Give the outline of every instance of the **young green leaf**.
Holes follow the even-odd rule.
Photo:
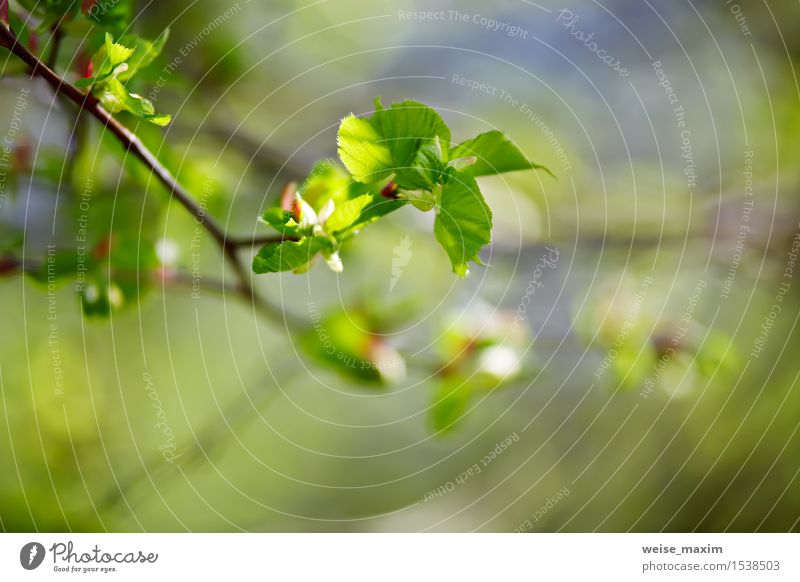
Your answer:
[[[466,414],[471,395],[471,388],[469,383],[461,378],[457,376],[442,382],[436,394],[431,410],[431,419],[434,427],[438,432],[446,433],[452,430],[462,419]]]
[[[394,180],[399,187],[405,190],[423,190],[430,191],[443,180],[443,173],[445,169],[444,158],[440,140],[438,136],[433,139],[423,143],[417,151],[414,157],[409,163],[407,167],[397,168]]]
[[[272,273],[296,270],[306,266],[321,250],[331,250],[332,245],[327,239],[320,237],[308,237],[300,241],[286,241],[265,245],[253,259],[252,268],[256,274]]]
[[[112,113],[127,111],[140,118],[160,126],[166,126],[171,120],[171,115],[157,115],[151,102],[137,94],[129,92],[125,86],[119,80],[112,78],[102,84],[101,89],[97,92],[97,96],[102,106]]]
[[[127,70],[128,66],[126,62],[133,54],[134,50],[118,43],[115,43],[111,34],[106,32],[103,47],[96,53],[92,59],[97,75],[87,78],[81,79],[76,83],[76,87],[80,88],[89,87],[103,83],[110,79],[116,78]]]
[[[348,172],[337,162],[333,160],[322,160],[315,165],[297,192],[315,209],[319,210],[330,200],[339,201],[354,197],[366,191],[364,185],[355,182]]]
[[[68,250],[59,250],[52,254],[35,269],[29,269],[25,272],[30,278],[40,283],[45,284],[52,280],[59,281],[73,277],[81,266],[82,257],[78,254],[77,250],[70,249]]]
[[[291,236],[295,236],[299,235],[298,224],[292,212],[277,207],[273,207],[265,211],[261,216],[261,220],[272,227],[279,232]]]
[[[370,184],[382,181],[397,172],[400,179],[397,184],[402,188],[415,189],[419,187],[419,172],[406,173],[405,170],[416,170],[418,165],[423,164],[421,171],[423,175],[429,173],[432,169],[437,171],[443,157],[442,147],[446,153],[450,143],[450,130],[436,111],[421,103],[409,100],[384,108],[376,99],[376,110],[371,118],[365,119],[348,116],[341,123],[338,136],[339,156],[357,181]],[[402,181],[408,176],[415,178],[407,184]],[[421,148],[427,149],[422,157],[418,158]],[[426,186],[430,180],[422,180]]]
[[[122,81],[126,81],[130,79],[141,70],[150,65],[162,52],[169,36],[169,30],[167,27],[155,41],[150,41],[134,35],[125,35],[119,42],[127,47],[133,47],[133,51],[127,62],[128,68],[117,76]]]
[[[342,202],[336,205],[334,211],[324,224],[325,231],[332,234],[348,229],[354,225],[361,215],[362,211],[374,200],[372,194],[365,194],[355,198]]]
[[[358,118],[351,114],[342,120],[338,134],[338,152],[342,161],[356,180],[367,184],[379,182],[389,177],[394,170],[392,159],[392,153],[387,142],[377,128],[367,119]]]
[[[157,115],[151,102],[139,95],[130,91],[123,81],[127,80],[137,71],[151,62],[164,46],[168,34],[167,30],[153,43],[132,37],[127,37],[135,44],[134,48],[115,42],[111,33],[106,33],[104,46],[93,58],[99,74],[79,81],[75,85],[80,88],[89,87],[105,109],[112,113],[127,111],[140,118],[160,126],[166,125],[172,120],[170,115]]]
[[[420,102],[409,100],[394,104],[389,108],[383,108],[378,100],[376,100],[376,111],[371,119],[372,123],[387,142],[391,151],[394,168],[405,168],[411,166],[421,147],[429,144],[437,138],[446,150],[450,147],[451,135],[450,130],[436,110]]]
[[[105,52],[105,60],[100,69],[113,69],[130,58],[134,54],[134,49],[130,48],[118,43],[114,42],[113,37],[110,33],[106,33],[104,46]]]
[[[462,171],[475,176],[484,176],[516,171],[534,169],[543,170],[552,176],[551,172],[545,167],[529,161],[523,152],[502,132],[494,130],[481,134],[454,147],[450,153],[450,160],[474,158],[474,163],[465,165]]]
[[[405,362],[398,352],[386,343],[383,338],[370,332],[371,319],[357,309],[349,309],[345,311],[338,311],[326,316],[315,310],[310,311],[312,327],[300,337],[301,344],[309,355],[322,363],[330,366],[340,373],[373,388],[381,388],[403,376],[405,369]]]
[[[408,200],[398,199],[388,199],[378,195],[373,195],[371,201],[362,211],[359,217],[350,227],[347,233],[353,233],[375,221],[395,211],[408,204]]]
[[[475,180],[471,175],[457,171],[442,189],[440,201],[436,207],[436,217],[434,225],[435,236],[450,258],[454,273],[463,278],[468,274],[468,262],[473,261],[480,264],[478,252],[491,241],[492,214],[481,193]]]

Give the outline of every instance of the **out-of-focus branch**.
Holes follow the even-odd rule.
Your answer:
[[[311,170],[314,164],[314,160],[303,156],[294,155],[292,159],[287,159],[286,155],[260,141],[243,131],[219,125],[212,125],[205,131],[217,140],[223,142],[227,146],[231,147],[253,160],[254,166],[271,174],[280,176],[290,180],[302,180]]]

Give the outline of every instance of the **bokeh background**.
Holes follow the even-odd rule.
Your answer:
[[[783,531],[800,529],[798,278],[800,86],[796,70],[799,4],[796,0],[537,2],[335,0],[266,2],[195,0],[183,3],[138,1],[133,30],[150,38],[171,27],[167,48],[137,86],[175,119],[168,128],[136,127],[141,137],[232,233],[267,234],[257,218],[289,180],[302,179],[315,161],[336,155],[336,128],[343,115],[370,113],[376,95],[387,103],[413,97],[439,109],[458,140],[497,127],[558,177],[528,171],[480,181],[495,218],[494,243],[467,280],[457,280],[431,234],[430,217],[407,208],[361,234],[344,250],[345,271],[338,275],[319,265],[306,274],[259,276],[253,280],[287,320],[262,319],[237,297],[208,287],[193,295],[191,282],[157,281],[143,297],[102,318],[84,317],[71,280],[52,288],[30,276],[0,278],[0,527],[7,531]],[[0,211],[2,247],[41,261],[50,242],[75,243],[76,208],[91,176],[89,237],[98,240],[111,229],[157,243],[162,261],[215,282],[228,275],[215,247],[160,185],[97,128],[1,53],[2,134],[27,89]],[[315,318],[357,344],[367,321],[380,344],[403,355],[405,364],[380,387],[313,356]],[[446,374],[452,341],[472,332],[491,335],[499,349],[465,357],[497,381]],[[443,434],[430,420],[436,403],[464,383],[473,393],[457,426]],[[57,69],[74,80],[76,43],[65,39]],[[412,254],[397,278],[392,270],[400,246]],[[592,42],[619,67],[602,62]],[[522,315],[513,335],[507,322]],[[413,11],[440,12],[424,19]]]

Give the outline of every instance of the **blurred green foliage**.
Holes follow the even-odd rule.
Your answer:
[[[509,39],[471,24],[404,22],[397,12],[423,6],[414,2],[245,3],[225,5],[203,0],[177,10],[169,3],[120,2],[93,15],[75,2],[13,2],[11,25],[25,45],[51,60],[54,23],[65,32],[53,67],[72,82],[117,70],[115,96],[138,95],[153,108],[121,107],[120,116],[231,234],[260,236],[269,226],[292,227],[279,195],[289,179],[317,214],[330,199],[352,200],[366,191],[335,164],[312,165],[334,157],[340,119],[367,119],[374,94],[396,103],[412,97],[435,107],[455,135],[485,135],[501,128],[522,151],[551,169],[558,181],[538,172],[489,177],[474,173],[495,227],[481,267],[462,282],[432,234],[433,218],[407,204],[342,248],[343,275],[322,269],[257,277],[257,284],[286,317],[286,329],[259,318],[225,286],[227,266],[203,230],[115,140],[8,59],[3,65],[0,98],[15,136],[2,165],[6,178],[0,199],[0,289],[5,333],[0,336],[0,469],[0,522],[6,531],[268,530],[275,531],[514,530],[564,486],[571,494],[534,524],[536,530],[783,530],[799,528],[797,285],[781,293],[798,228],[796,148],[800,113],[792,59],[799,47],[787,27],[779,37],[774,24],[794,22],[797,6],[773,3],[770,13],[744,2],[755,52],[724,4],[703,2],[703,24],[683,6],[662,7],[682,46],[643,8],[619,1],[610,6],[663,64],[688,114],[699,175],[697,189],[688,190],[674,114],[638,43],[620,38],[617,25],[586,2],[575,8],[631,69],[631,84],[600,74],[581,45],[531,5],[460,4],[459,10],[522,24],[532,40]],[[514,434],[520,436],[478,476],[433,501],[425,498]],[[123,47],[146,49],[150,66],[104,67],[106,32]],[[472,91],[452,81],[453,74],[478,80],[498,92]],[[142,122],[157,109],[175,116],[166,129]],[[741,249],[748,178],[756,196]],[[561,249],[553,267],[540,267],[546,244]],[[572,69],[545,45],[550,42],[580,68]],[[754,151],[750,179],[745,160]]]

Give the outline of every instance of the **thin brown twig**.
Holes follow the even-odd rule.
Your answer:
[[[218,244],[223,254],[228,260],[238,280],[237,293],[269,318],[281,326],[290,321],[284,313],[275,309],[256,292],[250,281],[250,275],[238,254],[238,250],[247,246],[253,246],[253,242],[245,242],[241,239],[229,238],[225,229],[202,208],[195,199],[134,133],[117,120],[101,106],[99,100],[90,94],[85,94],[66,81],[17,40],[16,36],[6,23],[0,22],[0,44],[30,67],[32,77],[37,76],[46,81],[56,93],[70,100],[97,119],[116,137],[121,144],[145,165],[151,172],[168,190],[170,194],[199,222]]]
[[[203,133],[224,144],[224,148],[232,148],[241,155],[249,157],[254,168],[264,173],[280,176],[295,180],[303,179],[310,171],[313,166],[313,160],[310,156],[295,154],[292,158],[287,160],[286,155],[279,150],[271,148],[265,143],[254,138],[241,129],[228,127],[217,124],[203,127]],[[196,129],[178,125],[176,129],[180,132],[186,134],[194,134]]]

